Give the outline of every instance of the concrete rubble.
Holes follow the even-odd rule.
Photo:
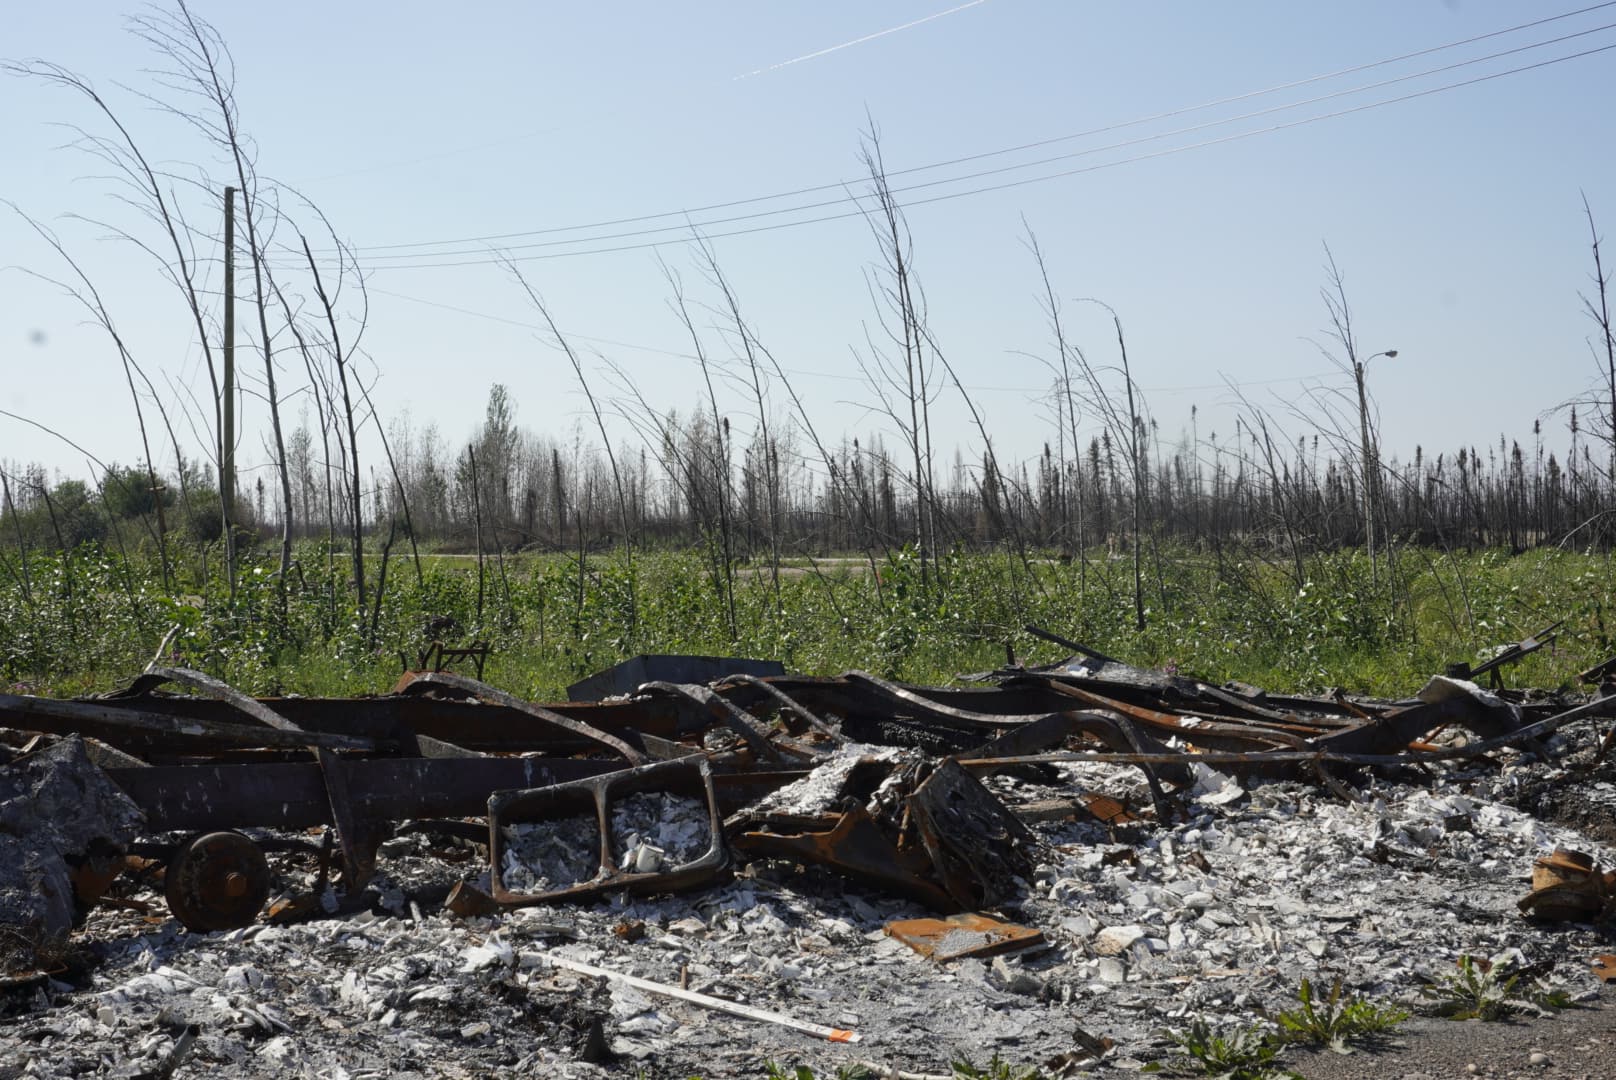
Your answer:
[[[1106,749],[1111,730],[1062,735],[982,759],[974,747],[1031,735],[1023,722],[967,737],[949,762],[832,701],[858,681],[823,688],[814,712],[849,739],[816,747],[812,729],[744,708],[778,745],[814,751],[764,764],[741,734],[713,719],[656,737],[704,745],[718,777],[732,859],[725,873],[664,891],[612,891],[573,903],[504,907],[466,918],[444,906],[453,885],[489,892],[489,844],[471,815],[393,823],[362,879],[342,867],[328,827],[233,826],[266,853],[276,896],[316,899],[232,930],[198,934],[167,914],[160,860],[132,854],[52,971],[13,965],[0,982],[0,1076],[194,1076],[219,1068],[272,1077],[551,1076],[760,1077],[764,1060],[810,1065],[823,1076],[854,1062],[936,1075],[955,1057],[1043,1065],[1053,1076],[1133,1072],[1171,1053],[1164,1032],[1197,1018],[1230,1025],[1291,1004],[1302,977],[1412,1004],[1463,957],[1515,959],[1583,1002],[1599,1001],[1608,931],[1599,918],[1548,924],[1520,913],[1538,860],[1577,851],[1593,869],[1616,866],[1616,766],[1606,761],[1596,725],[1545,722],[1587,706],[1495,696],[1450,679],[1417,707],[1488,710],[1479,732],[1459,713],[1409,734],[1397,725],[1408,709],[1353,704],[1414,749],[1407,764],[1378,747],[1343,750],[1329,780],[1277,753],[1208,748],[1188,726]],[[576,884],[602,873],[602,839],[619,871],[652,875],[697,861],[711,846],[707,799],[690,787],[627,792],[605,812],[505,823],[503,877],[529,891]],[[46,836],[63,865],[97,844],[155,853],[194,830],[156,830],[87,760],[78,739],[46,735],[44,744],[0,772],[0,846]],[[750,856],[741,836],[816,837],[855,822],[865,843],[897,852],[912,888],[876,887],[843,848],[815,840],[820,859]],[[940,783],[960,821],[1011,814],[991,864],[923,845],[926,782]],[[939,923],[926,954],[888,927],[957,910],[960,882],[1000,894],[978,922]],[[672,991],[782,1016],[846,1036],[830,1039],[672,996]],[[0,924],[35,917],[36,902],[17,889],[0,895]],[[973,691],[930,719],[965,726],[990,691]],[[1232,705],[1211,721],[1178,703],[1176,717],[1199,717],[1203,739],[1232,725]],[[1252,700],[1252,707],[1303,723],[1297,703]],[[1336,746],[1358,729],[1319,721]],[[892,722],[914,724],[923,707],[911,702]],[[0,700],[0,723],[28,731]],[[1347,754],[1388,761],[1348,769]],[[1009,671],[996,684],[1010,694],[1021,674]],[[1157,687],[1156,705],[1178,701]]]
[[[73,871],[121,850],[137,833],[144,822],[140,810],[92,763],[80,738],[65,738],[20,755],[0,772],[0,911],[6,914],[0,921],[0,952],[12,968],[32,966],[60,950],[77,919],[78,898],[75,894]]]

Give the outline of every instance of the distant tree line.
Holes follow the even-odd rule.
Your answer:
[[[913,238],[888,177],[874,126],[861,139],[867,183],[856,193],[871,240],[866,279],[875,315],[853,351],[876,430],[857,436],[820,430],[757,327],[709,241],[694,230],[686,251],[694,283],[664,263],[670,307],[689,338],[701,395],[681,414],[652,406],[609,357],[583,357],[559,329],[539,289],[507,258],[512,298],[541,315],[558,368],[570,371],[588,405],[588,425],[563,434],[524,429],[506,387],[492,387],[482,425],[464,442],[376,411],[369,391],[382,366],[361,347],[369,311],[361,261],[314,205],[262,177],[238,110],[229,51],[217,33],[179,0],[132,20],[133,31],[166,66],[155,100],[221,174],[158,166],[111,103],[83,77],[46,61],[7,65],[7,71],[63,90],[93,117],[77,142],[114,181],[117,204],[137,211],[122,236],[174,290],[174,316],[193,328],[208,386],[199,396],[144,368],[91,277],[52,231],[28,219],[61,263],[45,280],[66,290],[102,330],[127,384],[141,442],[124,464],[95,462],[93,479],[52,476],[35,463],[0,461],[0,574],[27,575],[30,554],[91,544],[159,556],[166,585],[187,560],[205,574],[215,553],[233,591],[241,544],[275,545],[280,581],[292,573],[295,539],[317,538],[350,561],[351,613],[375,625],[386,581],[366,574],[366,557],[431,547],[498,556],[510,551],[613,552],[631,572],[636,551],[659,547],[701,550],[717,591],[731,599],[738,564],[767,566],[777,594],[783,559],[851,554],[871,565],[902,549],[915,558],[922,587],[941,577],[950,551],[1001,550],[1024,562],[1128,559],[1137,624],[1145,625],[1144,572],[1165,546],[1268,559],[1304,585],[1312,555],[1361,546],[1372,574],[1395,577],[1402,547],[1610,546],[1616,479],[1616,353],[1598,234],[1586,204],[1595,270],[1586,310],[1598,330],[1590,392],[1560,406],[1570,444],[1552,450],[1538,421],[1526,446],[1512,440],[1386,458],[1365,371],[1396,352],[1365,353],[1342,275],[1328,250],[1322,296],[1329,325],[1319,346],[1342,378],[1310,387],[1291,405],[1255,404],[1231,383],[1239,417],[1232,433],[1200,435],[1195,410],[1186,433],[1163,433],[1135,379],[1121,315],[1094,298],[1063,301],[1035,234],[1027,230],[1032,303],[1047,329],[1047,443],[1032,460],[1008,461],[930,324]],[[245,472],[235,459],[242,403],[261,401],[266,462]],[[971,418],[963,440],[934,432],[933,409],[947,395]],[[1076,307],[1109,320],[1103,343],[1078,342],[1067,321]],[[201,282],[215,242],[224,249],[226,290],[243,315]]]
[[[356,532],[349,509],[360,506],[359,532],[372,547],[388,532],[452,552],[607,550],[621,544],[684,549],[726,540],[733,560],[891,551],[920,543],[917,521],[928,518],[939,550],[1023,547],[1042,556],[1128,550],[1136,496],[1146,541],[1210,550],[1221,546],[1310,553],[1363,545],[1368,531],[1359,463],[1317,432],[1276,447],[1266,428],[1237,421],[1234,438],[1168,441],[1149,423],[1136,440],[1149,462],[1135,477],[1107,431],[1094,436],[1074,456],[1047,444],[1037,458],[1005,469],[956,449],[945,472],[918,477],[879,435],[844,439],[829,449],[829,471],[805,454],[791,424],[780,423],[766,448],[757,437],[734,447],[729,423],[716,428],[700,410],[664,417],[655,443],[618,447],[632,535],[623,537],[610,468],[597,444],[534,432],[518,424],[508,390],[494,386],[484,421],[471,439],[452,447],[435,427],[396,421],[389,427],[393,471],[371,474],[354,498],[350,471],[327,459],[306,423],[289,430],[293,537],[345,541]],[[1601,441],[1586,434],[1572,411],[1569,450],[1548,450],[1538,421],[1528,446],[1508,439],[1385,463],[1377,501],[1368,505],[1393,543],[1520,550],[1547,543],[1609,546],[1616,503]],[[50,475],[42,465],[0,462],[0,539],[7,547],[51,551],[91,543],[153,551],[164,531],[174,547],[217,544],[221,535],[217,488],[207,467],[187,460],[182,470],[165,470],[113,464],[92,481]],[[286,519],[276,486],[258,480],[240,492],[232,517],[246,543],[275,543]]]

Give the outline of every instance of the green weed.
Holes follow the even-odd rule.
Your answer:
[[[1435,983],[1421,990],[1430,1001],[1429,1010],[1432,1014],[1458,1020],[1498,1021],[1520,1013],[1544,1014],[1571,1006],[1569,995],[1499,963],[1489,963],[1467,955],[1459,958],[1457,973],[1444,976]]]
[[[1310,980],[1303,979],[1298,994],[1300,1007],[1280,1013],[1275,1018],[1280,1030],[1280,1040],[1324,1046],[1338,1053],[1350,1053],[1353,1040],[1368,1040],[1391,1031],[1410,1016],[1407,1011],[1343,994],[1341,979],[1336,977],[1326,998],[1317,998]]]
[[[1145,1071],[1164,1072],[1182,1076],[1208,1077],[1214,1080],[1303,1080],[1299,1075],[1279,1066],[1275,1060],[1281,1047],[1271,1032],[1259,1026],[1218,1031],[1213,1029],[1204,1019],[1197,1018],[1186,1030],[1168,1032],[1168,1036],[1184,1053],[1172,1061],[1147,1066]]]
[[[809,1066],[799,1065],[789,1069],[771,1061],[765,1063],[765,1080],[815,1080],[815,1074]],[[839,1066],[835,1074],[835,1080],[875,1080],[875,1074],[867,1067],[860,1065]]]
[[[1026,1066],[1016,1067],[1005,1061],[996,1051],[985,1067],[978,1067],[964,1059],[954,1061],[950,1066],[955,1080],[1046,1080],[1046,1074],[1040,1069],[1034,1066]]]

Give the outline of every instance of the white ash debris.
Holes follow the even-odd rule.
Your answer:
[[[512,823],[503,828],[504,850],[501,874],[506,888],[519,893],[545,892],[591,881],[603,872],[598,821],[594,814],[582,814],[541,821]]]
[[[771,866],[723,886],[673,897],[612,897],[590,905],[518,909],[493,919],[355,917],[210,935],[187,934],[171,921],[151,926],[132,910],[97,909],[86,934],[104,955],[95,968],[0,999],[0,1061],[45,1077],[158,1067],[185,1023],[201,1026],[187,1066],[259,1076],[605,1076],[589,1046],[618,1055],[615,1073],[755,1079],[765,1058],[830,1075],[856,1057],[917,1072],[944,1073],[952,1056],[1038,1064],[1073,1049],[1073,1027],[1119,1043],[1104,1068],[1137,1066],[1169,1052],[1160,1033],[1200,1015],[1215,1024],[1251,1022],[1257,1010],[1290,1007],[1300,980],[1341,978],[1350,991],[1408,999],[1422,981],[1452,972],[1460,954],[1562,961],[1552,977],[1580,997],[1600,992],[1584,960],[1608,949],[1601,932],[1582,925],[1540,929],[1516,913],[1535,858],[1562,846],[1587,851],[1608,867],[1616,858],[1596,837],[1533,817],[1509,804],[1538,792],[1587,786],[1596,809],[1616,802],[1615,768],[1590,777],[1508,756],[1504,768],[1449,772],[1413,785],[1361,779],[1363,801],[1349,804],[1309,784],[1248,780],[1244,797],[1217,805],[1188,799],[1185,821],[1121,825],[1035,824],[1043,852],[1025,899],[999,915],[1043,929],[1048,946],[1009,956],[933,964],[883,932],[888,920],[933,914],[820,871]],[[860,1032],[862,1043],[850,1049],[570,972],[547,962],[554,955]],[[1095,790],[1150,806],[1139,769],[1087,763],[1060,766],[1053,785],[997,775],[988,783],[1013,804]],[[599,844],[592,821],[581,842],[592,857]],[[614,933],[624,923],[643,923],[643,936]],[[1227,787],[1207,777],[1208,794]]]
[[[1202,763],[1193,763],[1192,768],[1194,780],[1190,795],[1196,803],[1208,806],[1226,806],[1246,796],[1246,791],[1230,776]]]
[[[835,810],[853,771],[862,761],[896,762],[915,756],[916,752],[893,747],[849,743],[839,746],[805,777],[766,796],[748,808],[748,812],[762,814],[813,815]]]
[[[674,868],[700,858],[712,847],[713,839],[706,801],[664,792],[646,792],[614,800],[611,819],[613,850],[619,854],[619,870],[639,872],[654,872]]]

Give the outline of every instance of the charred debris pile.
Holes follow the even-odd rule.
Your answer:
[[[504,1067],[561,1075],[758,1076],[764,1059],[940,1073],[952,1057],[1000,1054],[1062,1074],[1143,1067],[1169,1050],[1161,1032],[1195,1018],[1232,1020],[1266,1008],[1306,976],[1392,997],[1411,995],[1471,955],[1536,966],[1578,997],[1597,997],[1605,921],[1615,908],[1616,774],[1597,720],[1616,715],[1603,667],[1586,673],[1597,692],[1577,698],[1502,689],[1503,666],[1550,639],[1547,633],[1508,648],[1483,670],[1452,669],[1405,700],[1287,696],[1132,667],[1048,634],[1071,658],[1043,667],[1011,662],[946,689],[901,685],[859,672],[809,679],[761,662],[643,656],[577,685],[569,702],[537,705],[452,671],[411,671],[384,697],[254,699],[196,671],[154,666],[121,691],[72,701],[0,694],[0,1057],[35,1075],[160,1075],[224,1065],[272,1076],[480,1075]]]

